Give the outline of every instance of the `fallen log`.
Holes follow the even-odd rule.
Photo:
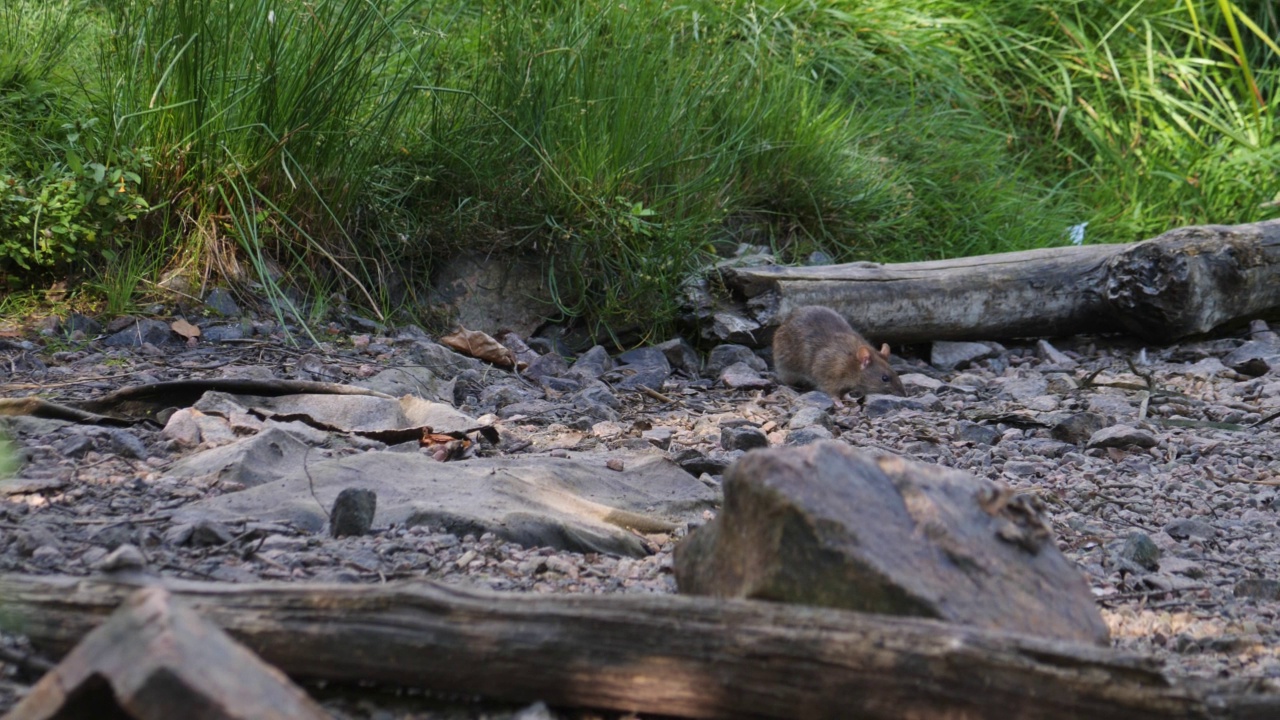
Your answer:
[[[241,585],[164,580],[167,590],[272,664],[294,677],[392,683],[515,701],[544,700],[550,704],[698,718],[1124,718],[1259,718],[1280,716],[1280,693],[1231,684],[1182,682],[1166,678],[1150,660],[1092,646],[975,629],[931,621],[764,602],[668,596],[544,596],[497,594],[427,583],[369,586],[262,583]],[[0,575],[0,628],[26,635],[39,647],[65,651],[102,620],[134,589],[130,584],[100,579]]]
[[[941,340],[974,340],[1058,336],[1082,333],[1131,333],[1152,342],[1167,342],[1210,330],[1226,322],[1254,317],[1280,307],[1280,219],[1236,226],[1198,226],[1178,228],[1153,239],[1131,244],[1052,248],[937,261],[880,265],[872,263],[806,267],[759,266],[721,268],[724,285],[746,299],[745,316],[766,329],[791,307],[814,304],[829,306],[847,317],[859,331],[878,342],[905,343]],[[768,331],[755,336],[761,344],[768,342]]]
[[[164,589],[151,587],[134,593],[107,621],[92,631],[24,697],[5,719],[46,720],[77,718],[132,718],[138,720],[168,720],[181,715],[222,720],[322,720],[330,716],[289,680],[187,608],[173,603]]]

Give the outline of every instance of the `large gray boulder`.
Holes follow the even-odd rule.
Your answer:
[[[1110,637],[1082,574],[1061,553],[1029,500],[989,481],[949,469],[863,453],[836,441],[822,441],[804,447],[758,450],[748,453],[725,473],[723,510],[717,519],[693,532],[676,550],[675,573],[680,592],[723,597],[741,597],[828,606],[868,612],[929,617],[976,626],[1106,645]]]

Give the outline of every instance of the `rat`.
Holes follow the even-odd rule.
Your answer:
[[[773,338],[773,354],[777,375],[781,381],[790,385],[813,386],[831,396],[839,407],[845,393],[855,391],[862,395],[881,394],[906,395],[905,389],[897,374],[888,364],[890,349],[885,343],[878,352],[837,312],[822,306],[801,306],[787,314]]]

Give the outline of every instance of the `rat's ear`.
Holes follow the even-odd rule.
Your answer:
[[[890,346],[886,343],[882,345],[880,351],[880,355],[887,360],[890,356]]]
[[[857,349],[855,355],[859,365],[862,369],[866,369],[872,363],[872,351],[867,345],[860,345]]]

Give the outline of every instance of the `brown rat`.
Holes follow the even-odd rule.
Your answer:
[[[844,393],[907,395],[902,382],[888,364],[889,348],[886,343],[878,352],[835,311],[823,306],[802,306],[791,311],[784,319],[773,338],[773,355],[778,378],[786,384],[813,386],[831,396],[839,406]]]

